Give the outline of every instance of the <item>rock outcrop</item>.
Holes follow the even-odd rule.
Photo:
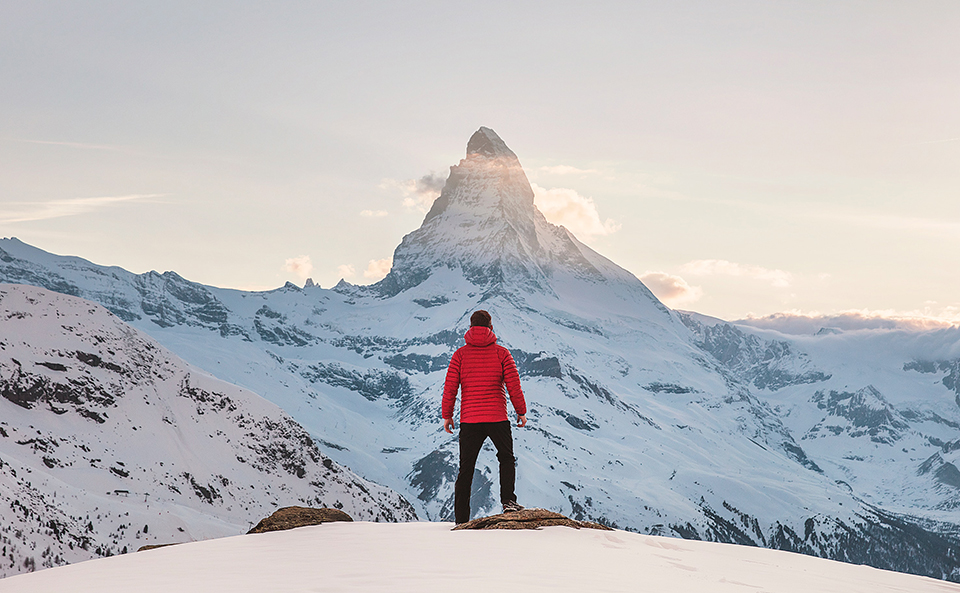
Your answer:
[[[318,525],[322,523],[342,521],[350,522],[354,521],[348,514],[340,510],[332,508],[313,508],[292,506],[279,509],[270,516],[260,521],[248,534],[265,533],[265,532],[286,530],[306,526]]]
[[[475,519],[456,526],[452,530],[460,530],[464,529],[481,530],[501,529],[508,530],[533,529],[550,526],[568,526],[576,529],[587,528],[613,531],[612,528],[593,522],[573,520],[559,513],[539,508],[532,508]]]

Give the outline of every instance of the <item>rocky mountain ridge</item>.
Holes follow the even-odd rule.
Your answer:
[[[423,518],[448,519],[456,470],[456,440],[438,430],[439,390],[450,354],[460,345],[472,310],[489,309],[501,341],[516,357],[529,404],[528,428],[515,431],[521,503],[559,511],[571,517],[644,532],[779,548],[945,578],[958,578],[956,521],[950,511],[958,490],[950,484],[960,417],[949,361],[959,359],[957,332],[912,336],[894,333],[792,337],[681,314],[664,307],[637,278],[542,218],[517,158],[491,130],[482,128],[471,139],[466,153],[420,228],[406,236],[395,253],[393,271],[380,283],[364,288],[343,283],[333,290],[287,285],[274,291],[249,293],[201,286],[169,272],[139,275],[46,253],[13,240],[0,240],[0,280],[37,284],[100,302],[198,367],[260,394],[290,413],[317,439],[325,455],[407,496]],[[483,452],[474,481],[476,514],[494,511],[495,459]]]
[[[6,509],[0,531],[0,577],[132,550],[152,542],[188,541],[242,533],[261,517],[286,502],[339,507],[364,520],[392,521],[416,519],[415,511],[400,495],[362,479],[321,453],[311,436],[287,415],[252,393],[220,381],[184,363],[149,338],[92,302],[28,286],[0,284],[0,507]]]

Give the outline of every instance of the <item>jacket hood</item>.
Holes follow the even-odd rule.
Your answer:
[[[473,346],[482,347],[487,346],[496,342],[497,338],[493,331],[489,328],[480,326],[473,326],[465,333],[465,340],[468,345]]]

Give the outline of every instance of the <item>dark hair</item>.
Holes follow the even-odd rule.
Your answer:
[[[490,314],[484,310],[476,310],[471,316],[470,321],[471,327],[478,326],[492,328],[492,319]]]

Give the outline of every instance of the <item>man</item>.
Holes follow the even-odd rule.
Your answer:
[[[455,487],[455,519],[457,524],[469,521],[472,480],[478,455],[486,438],[490,437],[496,448],[500,471],[500,497],[504,512],[520,511],[523,507],[516,502],[515,487],[515,461],[510,424],[507,416],[505,386],[518,417],[518,428],[526,425],[526,405],[514,359],[507,349],[497,344],[490,314],[481,309],[471,315],[471,326],[465,335],[466,344],[455,352],[448,367],[442,401],[442,414],[444,430],[452,435],[454,426],[452,418],[458,390],[461,391],[460,430],[459,438],[460,468]]]

